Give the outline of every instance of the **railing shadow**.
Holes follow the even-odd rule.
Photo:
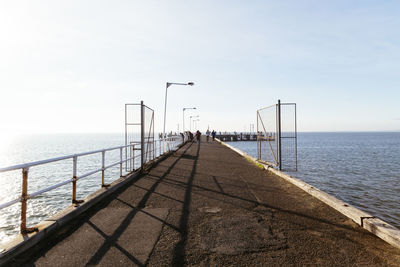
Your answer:
[[[195,156],[186,154],[193,144],[190,142],[183,152],[172,162],[164,172],[156,175],[150,175],[142,176],[138,178],[130,184],[141,189],[146,191],[136,207],[117,197],[124,191],[122,190],[115,194],[108,200],[94,210],[86,215],[86,219],[72,230],[65,234],[65,237],[69,235],[81,225],[86,223],[101,235],[105,239],[103,243],[100,247],[85,265],[90,265],[99,264],[102,259],[109,250],[114,247],[120,251],[134,264],[141,266],[145,266],[148,262],[141,262],[133,255],[117,244],[118,238],[122,235],[138,212],[143,212],[179,233],[180,240],[174,245],[171,266],[183,266],[185,262],[188,233],[190,210],[193,194],[203,194],[208,198],[214,198],[217,196],[222,196],[226,198],[217,200],[228,203],[231,200],[239,200],[245,203],[264,207],[274,211],[301,217],[350,231],[366,233],[363,229],[354,228],[350,226],[337,223],[305,213],[272,205],[265,203],[260,203],[255,200],[228,193],[223,187],[231,185],[222,183],[217,179],[226,177],[211,176],[211,180],[214,184],[213,188],[194,184],[195,177],[200,153],[200,146],[197,146],[197,150]],[[116,200],[132,209],[126,216],[121,223],[111,235],[106,234],[94,224],[89,219],[99,210],[113,200]],[[182,204],[182,209],[178,227],[147,212],[140,208],[145,207],[152,194],[156,194],[171,200],[176,201]],[[190,170],[190,175],[183,181],[171,178],[172,174],[172,170],[176,168],[181,159],[193,159],[191,171],[189,165],[187,170]],[[179,200],[167,195],[157,192],[156,189],[161,183],[177,187],[184,191],[184,200]],[[154,182],[150,188],[144,188],[133,183],[144,177]],[[220,162],[215,163],[220,165]]]
[[[163,224],[173,228],[174,230],[178,230],[177,228],[139,208],[144,207],[151,194],[155,193],[156,188],[176,165],[190,148],[192,144],[190,142],[182,153],[169,167],[161,177],[158,182],[153,185],[151,189],[145,189],[148,191],[142,199],[137,208],[117,198],[132,185],[136,186],[135,183],[146,175],[145,173],[137,177],[124,187],[119,189],[108,197],[76,218],[76,219],[65,226],[56,233],[56,235],[49,236],[42,244],[31,249],[12,262],[10,266],[35,266],[35,261],[42,257],[46,257],[47,252],[53,247],[60,243],[80,228],[82,225],[87,224],[102,236],[105,240],[101,247],[97,251],[90,259],[86,265],[98,264],[110,248],[114,247],[120,251],[133,263],[139,266],[144,266],[147,264],[141,262],[133,255],[117,244],[118,237],[121,236],[135,216],[139,211],[153,217],[155,219],[161,220]],[[98,227],[93,223],[90,220],[97,212],[103,209],[114,200],[118,200],[133,209],[124,219],[112,235],[107,235]],[[166,159],[163,159],[153,164],[151,168],[154,168]],[[181,201],[176,199],[170,198],[176,201]]]
[[[138,212],[141,211],[140,208],[145,206],[150,197],[155,191],[158,186],[163,180],[171,171],[174,167],[182,158],[182,157],[191,146],[193,144],[189,144],[185,150],[169,167],[165,172],[147,191],[136,207],[133,207],[132,211],[130,211],[123,221],[111,236],[105,236],[105,240],[104,242],[93,256],[89,260],[86,265],[92,265],[99,264],[101,260],[104,256],[112,247],[116,247],[118,250],[117,239],[122,235],[129,225],[130,223]],[[136,260],[132,254],[129,258],[136,264],[140,266],[144,266],[146,264],[140,262]],[[122,252],[125,254],[123,250]]]
[[[186,186],[183,206],[179,224],[180,241],[175,245],[174,249],[172,262],[172,266],[183,266],[185,261],[185,250],[187,241],[188,231],[188,221],[190,213],[190,206],[192,194],[192,190],[194,178],[196,171],[197,164],[200,151],[200,145],[198,145],[196,155],[194,158],[192,170]]]

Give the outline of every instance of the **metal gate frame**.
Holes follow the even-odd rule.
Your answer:
[[[257,110],[257,160],[259,161],[278,168],[280,170],[284,169],[282,162],[282,139],[289,138],[296,139],[294,140],[295,172],[298,168],[297,143],[297,108],[296,103],[282,103],[279,99],[277,104],[273,105]],[[282,136],[282,106],[294,106],[294,136]],[[259,111],[275,107],[275,113],[276,117],[275,119],[276,127],[274,131],[268,131],[265,126],[264,122]],[[268,141],[269,147],[274,160],[274,162],[263,161],[261,158],[262,152],[262,141]],[[276,152],[275,154],[272,146],[271,141],[275,141],[276,136],[277,141],[276,144]],[[261,130],[259,127],[261,123],[262,128]],[[265,137],[262,133],[262,129],[265,135]],[[274,138],[273,134],[275,131],[275,136]],[[272,135],[269,135],[270,132]]]
[[[131,171],[135,169],[134,155],[136,150],[140,150],[140,167],[143,168],[144,164],[149,161],[153,158],[155,158],[155,150],[154,127],[154,110],[143,104],[143,100],[141,103],[125,104],[125,145],[132,144],[131,148],[129,152],[131,160],[128,169],[128,163],[126,166],[127,171]],[[131,122],[128,116],[128,106],[140,106],[140,122]],[[128,140],[128,126],[140,126],[140,140]],[[149,127],[148,129],[145,129],[146,122],[145,113],[147,108],[151,113],[151,117]],[[126,148],[125,153],[125,158],[128,159],[128,152]],[[139,148],[136,148],[135,145],[139,145],[140,144]],[[153,152],[153,156],[152,158],[151,152]]]

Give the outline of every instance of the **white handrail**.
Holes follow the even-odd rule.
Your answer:
[[[23,184],[27,184],[29,169],[31,167],[68,159],[74,159],[73,164],[73,177],[67,180],[45,188],[33,193],[29,194],[27,188],[23,186],[21,196],[13,200],[0,204],[0,210],[22,201],[21,210],[21,232],[24,233],[31,231],[26,226],[26,201],[46,192],[53,190],[69,183],[73,183],[73,202],[78,201],[75,198],[76,182],[81,179],[85,178],[98,172],[102,172],[104,175],[104,171],[115,166],[120,165],[120,174],[122,177],[122,164],[135,159],[141,156],[140,154],[135,156],[129,157],[125,154],[125,159],[122,159],[122,148],[132,147],[133,150],[138,150],[134,148],[136,145],[140,145],[140,142],[132,142],[131,144],[86,152],[79,153],[71,155],[64,156],[38,161],[21,164],[0,168],[0,173],[21,169],[23,174]],[[107,166],[104,166],[104,161],[102,167],[79,176],[76,175],[76,164],[78,157],[99,153],[103,153],[103,159],[106,151],[118,150],[120,150],[120,160]],[[156,149],[156,142],[161,142],[165,141],[174,143],[173,147],[176,147],[176,141],[182,138],[179,136],[173,136],[157,140],[152,140],[148,139],[144,144],[153,144],[152,149],[148,149],[145,154],[146,160],[150,154],[150,159],[157,157],[155,153]],[[158,157],[159,156],[169,151],[170,149],[167,151],[159,151]],[[130,171],[134,171],[134,165]]]
[[[68,159],[75,157],[84,156],[107,151],[114,150],[127,147],[133,146],[139,144],[140,144],[140,142],[136,142],[128,145],[121,146],[104,149],[86,152],[70,155],[44,160],[27,163],[10,166],[2,168],[0,168],[0,172],[5,172],[24,168],[28,168],[34,166],[41,165],[58,161]]]

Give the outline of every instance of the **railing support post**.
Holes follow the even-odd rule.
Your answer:
[[[279,99],[278,102],[277,108],[278,124],[278,154],[279,166],[279,170],[282,170],[282,158],[281,147],[282,149],[281,140],[281,104]]]
[[[260,160],[261,158],[261,152],[260,154],[261,150],[259,136],[259,131],[258,127],[259,123],[259,113],[257,109],[257,116],[256,114],[257,119],[256,117],[257,121],[257,134],[256,136],[257,140],[256,138],[257,142],[257,159]]]
[[[29,200],[28,189],[28,176],[29,168],[23,168],[22,171],[22,185],[21,204],[21,218],[20,231],[22,235],[36,231],[38,231],[38,228],[27,228],[26,225],[27,204],[28,198]]]
[[[122,164],[123,156],[123,149],[121,146],[120,151],[120,177],[122,177],[122,173],[123,163]]]
[[[144,155],[145,146],[144,141],[144,133],[145,129],[144,125],[145,121],[144,116],[145,115],[144,112],[145,112],[144,108],[143,101],[141,101],[141,168],[143,171],[143,166],[145,162]]]
[[[73,186],[72,191],[72,203],[75,203],[76,201],[76,189],[77,173],[77,157],[73,157],[73,177],[72,188]]]
[[[22,185],[21,204],[21,224],[20,229],[21,233],[26,233],[26,215],[27,203],[28,193],[27,195],[28,187],[28,173],[29,169],[28,168],[24,169],[26,168],[22,169]]]
[[[102,177],[101,186],[104,187],[108,187],[109,185],[110,184],[105,184],[105,180],[104,182],[105,176],[105,151],[102,151]]]
[[[84,201],[82,200],[77,200],[76,192],[77,188],[77,179],[78,181],[77,174],[77,156],[74,156],[73,159],[73,174],[72,191],[72,203],[75,204],[81,203]]]
[[[132,159],[130,161],[132,166],[131,167],[131,171],[134,171],[135,169],[135,145],[134,143],[131,147],[131,155]]]

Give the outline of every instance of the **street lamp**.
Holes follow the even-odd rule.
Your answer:
[[[185,131],[185,123],[184,125],[185,119],[184,114],[185,110],[192,109],[196,109],[196,107],[192,107],[194,108],[183,108],[183,134]]]
[[[167,82],[166,85],[165,101],[164,116],[164,122],[163,131],[164,147],[165,145],[165,141],[166,135],[165,131],[166,121],[166,113],[167,101],[167,97],[168,87],[172,85],[181,85],[188,86],[186,85],[193,86],[194,84],[193,82],[183,83],[179,83]]]
[[[192,118],[197,118],[200,116],[198,115],[194,116],[190,116],[190,132],[191,130],[191,126]]]

